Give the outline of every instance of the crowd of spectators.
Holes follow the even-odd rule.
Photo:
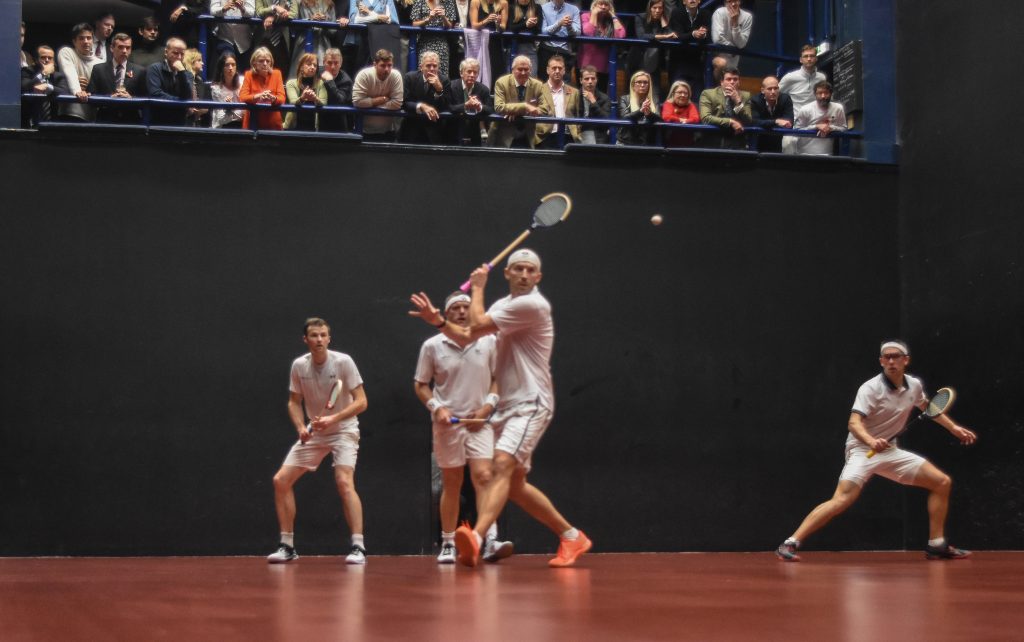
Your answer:
[[[732,0],[711,12],[692,0],[634,0],[628,29],[613,0],[593,0],[583,8],[568,0],[283,0],[165,0],[157,13],[130,29],[120,28],[108,11],[71,27],[66,45],[56,49],[45,44],[21,55],[24,99],[23,120],[26,127],[48,120],[126,124],[148,124],[193,127],[350,132],[357,121],[352,114],[324,108],[351,107],[374,111],[360,115],[363,139],[417,143],[558,149],[564,143],[602,144],[614,139],[620,145],[747,149],[753,141],[749,126],[777,134],[756,136],[757,150],[812,154],[833,154],[835,133],[844,131],[848,123],[842,105],[831,100],[832,87],[817,66],[817,51],[809,44],[800,53],[800,67],[780,78],[765,76],[759,95],[740,90],[739,54],[751,37],[755,16]],[[650,42],[623,47],[628,81],[615,102],[609,96],[609,47],[598,40],[628,37]],[[128,102],[121,105],[98,97],[239,103],[237,108]],[[200,15],[209,14],[208,70],[197,48]],[[594,120],[619,119],[630,124],[536,121],[529,116]],[[412,52],[399,24],[431,29],[417,34]],[[415,54],[419,69],[403,74],[400,60]],[[816,130],[816,136],[780,136],[776,132],[795,129]],[[712,126],[697,129],[654,127],[658,123]],[[709,62],[714,86],[703,87]],[[728,48],[709,52],[708,43]]]

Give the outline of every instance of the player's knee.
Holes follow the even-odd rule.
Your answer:
[[[281,472],[279,472],[273,476],[273,485],[276,492],[283,492],[289,490],[291,487],[291,480]]]
[[[490,483],[493,478],[493,469],[489,467],[485,469],[473,471],[471,475],[474,486],[482,487]]]
[[[934,490],[937,492],[948,495],[951,491],[952,484],[952,480],[950,476],[946,474],[942,474],[936,483]]]
[[[345,475],[337,475],[335,480],[337,489],[339,494],[344,497],[355,491],[354,480],[351,476]]]
[[[510,477],[515,471],[517,463],[514,457],[510,455],[502,453],[502,455],[495,458],[494,462],[493,475],[497,476]]]

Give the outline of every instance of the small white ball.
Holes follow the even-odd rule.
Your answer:
[[[651,218],[650,220],[651,224],[656,226],[660,225],[663,221],[663,217],[659,214],[654,214]]]

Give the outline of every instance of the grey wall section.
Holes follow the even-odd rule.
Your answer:
[[[976,119],[963,122],[960,107],[1004,84],[1005,70],[989,61],[1009,58],[1016,52],[1015,28],[1024,20],[1024,7],[1018,3],[971,6],[971,20],[962,20],[961,6],[953,2],[928,3],[899,2],[897,6],[899,42],[897,53],[905,169],[900,175],[900,263],[904,286],[904,325],[918,355],[918,368],[928,372],[934,384],[955,384],[962,396],[952,416],[981,433],[979,444],[971,450],[948,449],[943,431],[923,431],[912,442],[928,450],[936,463],[954,476],[953,531],[958,540],[983,548],[1024,548],[1024,484],[1021,473],[1021,445],[1024,441],[1024,422],[1016,409],[1024,384],[1024,270],[1024,221],[1019,214],[1024,197],[1021,179],[1024,155],[1016,139]],[[939,42],[978,42],[985,39],[986,48],[936,59],[934,45]],[[1019,83],[1009,83],[998,100],[1018,105],[1024,98],[1024,91]],[[954,82],[959,101],[936,100],[935,89]],[[921,516],[911,514],[910,535],[919,540],[927,527]]]
[[[893,243],[897,176],[865,166],[744,165],[705,160],[698,165],[617,156],[600,159],[357,149],[346,145],[178,144],[151,139],[63,141],[25,135],[0,139],[0,163],[11,184],[1,233],[4,448],[0,457],[0,484],[9,491],[0,509],[5,530],[0,554],[250,554],[266,552],[277,536],[270,479],[294,437],[285,416],[288,363],[303,351],[301,321],[314,313],[333,322],[335,348],[350,353],[361,369],[369,399],[357,475],[372,553],[416,553],[429,550],[429,428],[410,385],[418,347],[433,331],[406,315],[408,294],[423,288],[438,300],[523,228],[540,194],[565,189],[576,199],[571,220],[530,240],[546,260],[542,289],[553,302],[558,333],[553,364],[559,409],[536,457],[533,481],[605,550],[755,550],[773,547],[813,504],[830,494],[841,466],[846,417],[857,385],[877,371],[877,339],[898,332],[899,282]],[[903,546],[903,516],[898,491],[879,484],[849,516],[851,528],[830,528],[814,543],[831,548],[892,548]],[[298,542],[306,553],[339,553],[345,529],[327,465],[298,485]],[[512,508],[509,533],[524,551],[553,550],[554,538]],[[655,211],[666,217],[661,228],[648,223]],[[112,181],[112,169],[125,169],[126,181]],[[488,296],[503,293],[496,277]]]

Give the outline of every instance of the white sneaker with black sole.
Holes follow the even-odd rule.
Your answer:
[[[514,544],[510,541],[501,541],[490,539],[485,544],[482,559],[488,562],[496,562],[509,557],[514,553]]]
[[[352,547],[351,551],[345,560],[347,564],[358,565],[364,565],[366,562],[365,549],[357,545]]]
[[[268,556],[267,559],[268,563],[274,564],[285,563],[298,559],[299,556],[294,548],[283,543],[282,543],[276,551]]]
[[[444,543],[438,556],[437,559],[438,564],[454,564],[456,561],[456,551],[453,543]]]

